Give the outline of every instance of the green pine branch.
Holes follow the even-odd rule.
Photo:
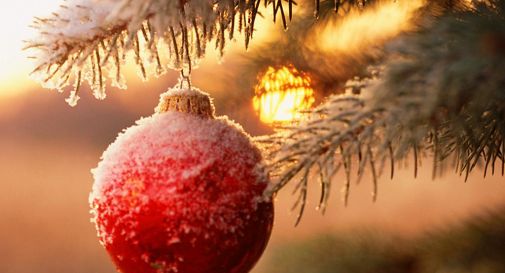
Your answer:
[[[116,1],[68,0],[47,18],[35,18],[32,26],[38,31],[38,36],[26,42],[25,49],[29,50],[35,63],[32,73],[39,82],[45,87],[62,91],[72,86],[71,94],[67,101],[70,105],[75,105],[79,99],[79,92],[83,82],[88,82],[96,98],[104,99],[108,79],[113,87],[126,88],[122,72],[128,54],[132,54],[142,79],[147,80],[149,76],[160,76],[168,69],[184,70],[189,74],[192,68],[205,54],[206,47],[215,46],[223,55],[226,43],[239,33],[243,34],[246,49],[254,36],[256,19],[262,11],[272,7],[273,21],[280,20],[286,30],[294,14],[294,9],[297,4],[294,0],[219,0],[215,1],[199,0],[126,0]],[[368,0],[331,0],[337,13],[353,6],[362,7],[373,1]],[[321,8],[320,0],[315,0],[314,9],[317,17]]]
[[[415,178],[419,159],[426,156],[434,158],[433,177],[440,175],[448,167],[467,179],[469,174],[478,169],[484,174],[505,174],[505,73],[505,15],[500,7],[505,1],[498,1],[491,5],[481,4],[470,10],[451,11],[441,16],[432,16],[419,21],[419,30],[401,35],[386,45],[383,62],[373,70],[369,78],[347,81],[348,93],[331,96],[321,105],[309,113],[308,121],[293,127],[284,128],[278,133],[256,139],[264,147],[269,165],[270,174],[276,179],[265,195],[274,194],[288,184],[294,184],[298,198],[295,204],[299,211],[298,224],[305,208],[309,179],[318,179],[321,186],[320,202],[317,207],[324,209],[327,204],[333,179],[338,172],[344,172],[346,179],[342,184],[344,204],[348,200],[353,176],[359,181],[365,172],[371,173],[374,201],[378,190],[378,178],[385,172],[392,178],[398,161],[413,160]]]

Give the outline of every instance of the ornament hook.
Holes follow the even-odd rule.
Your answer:
[[[187,69],[187,72],[185,72],[185,68],[183,68],[180,70],[181,78],[180,84],[180,88],[183,88],[185,83],[187,84],[187,88],[190,89],[191,89],[191,81],[190,77],[191,73],[191,67],[190,65]]]

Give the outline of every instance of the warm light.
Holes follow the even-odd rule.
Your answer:
[[[304,115],[300,112],[309,109],[315,101],[314,92],[310,85],[310,77],[299,72],[293,67],[283,67],[277,69],[273,67],[269,67],[255,88],[255,96],[253,99],[253,106],[255,110],[259,115],[261,121],[268,124],[277,123],[285,123],[300,119]]]
[[[32,68],[32,64],[27,58],[27,53],[22,51],[24,44],[22,41],[34,36],[35,31],[28,27],[32,22],[34,16],[42,17],[46,15],[56,8],[61,1],[49,0],[25,0],[23,1],[11,1],[4,3],[0,9],[0,25],[2,25],[2,39],[0,45],[0,99],[20,93],[36,86],[34,82],[29,79],[28,75]]]
[[[360,11],[354,10],[344,17],[335,16],[336,20],[330,21],[320,30],[314,33],[315,37],[311,37],[310,41],[315,41],[314,46],[323,51],[332,52],[338,51],[343,52],[358,52],[364,50],[381,43],[397,35],[401,32],[411,29],[413,26],[411,20],[414,16],[416,11],[426,3],[426,0],[396,1],[391,0],[378,3],[376,7],[369,8],[364,11]]]

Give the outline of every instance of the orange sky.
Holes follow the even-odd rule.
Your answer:
[[[33,16],[42,16],[49,13],[56,8],[59,1],[49,0],[24,0],[20,1],[11,1],[0,8],[0,25],[2,29],[3,38],[0,43],[0,99],[13,95],[36,85],[32,82],[27,75],[30,71],[30,63],[26,58],[26,53],[22,52],[23,40],[28,38],[33,34],[33,30],[28,27],[32,20]]]

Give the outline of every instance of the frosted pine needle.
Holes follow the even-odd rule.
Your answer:
[[[147,79],[151,70],[156,75],[162,74],[166,68],[180,69],[184,68],[189,69],[204,55],[208,42],[215,38],[217,46],[222,53],[227,37],[232,37],[235,31],[244,32],[249,42],[260,1],[214,1],[201,0],[179,1],[158,0],[142,1],[127,0],[119,1],[74,0],[65,2],[50,18],[36,18],[33,26],[39,30],[39,36],[26,44],[31,49],[37,62],[33,74],[37,75],[47,88],[63,89],[73,83],[75,88],[67,101],[72,105],[77,102],[81,81],[88,81],[96,98],[103,99],[105,95],[106,80],[110,78],[113,86],[125,87],[122,77],[121,68],[125,62],[127,53],[131,52],[143,79]],[[241,20],[241,29],[235,29],[235,20]]]
[[[84,81],[89,83],[96,98],[104,100],[107,79],[111,81],[111,86],[126,88],[121,70],[128,54],[132,54],[142,78],[147,79],[151,74],[160,75],[167,69],[188,70],[203,57],[208,45],[215,45],[222,55],[226,42],[234,38],[236,31],[243,34],[246,49],[253,36],[255,22],[262,2],[264,7],[274,6],[274,21],[276,15],[280,16],[286,29],[288,20],[292,19],[293,7],[296,3],[292,0],[281,1],[275,0],[149,0],[67,0],[49,18],[35,18],[32,26],[38,30],[38,36],[27,42],[26,49],[30,49],[36,64],[32,73],[46,87],[62,91],[72,84],[74,88],[67,100],[72,106],[79,100],[79,89]],[[362,5],[368,1],[335,1],[341,6]]]
[[[416,177],[419,160],[426,154],[434,158],[433,177],[440,175],[448,165],[466,179],[471,172],[480,169],[484,174],[505,174],[505,69],[505,55],[503,50],[505,43],[505,1],[499,0],[496,8],[478,5],[475,10],[446,15],[422,25],[419,31],[401,36],[388,46],[386,50],[388,57],[373,78],[349,81],[347,94],[333,95],[324,103],[310,113],[312,118],[303,124],[285,129],[274,135],[257,138],[257,142],[265,147],[270,173],[277,180],[265,194],[272,195],[289,183],[293,183],[300,200],[295,204],[300,212],[298,222],[304,210],[308,184],[307,174],[319,174],[321,193],[319,207],[324,210],[330,193],[329,189],[337,172],[342,171],[346,178],[342,183],[344,203],[348,201],[351,181],[360,179],[366,170],[373,180],[371,189],[374,201],[377,195],[378,177],[384,173],[393,178],[396,162],[408,160],[414,162],[413,172]],[[352,95],[352,89],[361,91],[360,95]]]

